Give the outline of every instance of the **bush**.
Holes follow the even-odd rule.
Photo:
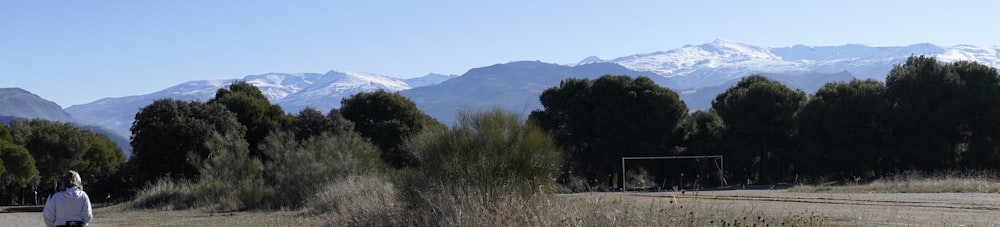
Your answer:
[[[403,223],[391,223],[401,220],[402,206],[398,201],[395,188],[388,179],[378,176],[369,176],[351,175],[330,182],[321,188],[305,205],[312,214],[326,213],[331,223],[339,223],[354,226],[403,225]]]
[[[378,176],[385,167],[379,156],[379,149],[359,136],[353,134],[341,135],[326,133],[297,142],[293,133],[283,132],[272,132],[261,145],[261,150],[271,159],[266,165],[264,175],[265,182],[269,187],[266,199],[271,206],[282,207],[301,207],[307,199],[319,192],[322,187],[336,180],[344,179],[348,176]]]
[[[449,130],[427,130],[407,140],[404,147],[415,154],[422,166],[411,171],[400,172],[399,184],[403,200],[413,209],[423,210],[431,216],[417,219],[443,224],[449,215],[467,208],[484,212],[484,218],[494,213],[503,205],[515,201],[523,201],[540,192],[553,191],[554,179],[562,161],[550,136],[535,125],[527,123],[517,115],[496,109],[482,112],[459,112],[458,123]]]
[[[166,210],[185,209],[193,206],[194,201],[192,195],[192,184],[184,180],[174,181],[169,177],[165,177],[149,184],[144,188],[138,191],[136,198],[131,202],[131,207],[138,208],[153,208]]]
[[[200,177],[193,189],[193,197],[202,205],[211,209],[228,211],[233,210],[241,210],[258,206],[263,198],[265,190],[264,183],[262,176],[263,166],[260,160],[250,156],[247,147],[247,142],[233,133],[222,135],[213,132],[212,138],[207,142],[208,146],[214,152],[204,161],[192,153],[189,158],[196,163],[201,163],[198,169]]]

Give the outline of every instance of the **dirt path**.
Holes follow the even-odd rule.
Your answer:
[[[729,190],[731,191],[675,192],[633,193],[595,193],[586,195],[602,197],[614,197],[633,200],[644,203],[661,202],[673,202],[693,207],[699,207],[717,210],[748,211],[759,212],[777,216],[803,214],[816,214],[831,217],[832,224],[845,225],[883,226],[887,225],[910,226],[995,226],[1000,225],[1000,194],[976,193],[890,193],[883,194],[865,193],[793,193],[782,190]]]
[[[45,226],[42,220],[42,216],[40,212],[13,212],[9,213],[0,213],[0,226],[9,226],[13,227],[26,226]]]
[[[593,201],[618,200],[639,206],[647,207],[651,204],[668,204],[722,214],[731,213],[758,213],[779,217],[799,215],[816,215],[828,217],[829,224],[855,226],[1000,226],[1000,194],[978,193],[794,193],[783,190],[727,190],[723,191],[681,192],[591,193],[565,194],[559,196],[577,197]],[[300,216],[293,212],[246,212],[215,214],[196,211],[176,211],[124,210],[121,206],[95,209],[95,221],[91,226],[182,225],[304,225],[320,223]],[[8,213],[0,211],[0,226],[42,226],[41,212],[19,212],[7,209]],[[314,217],[320,221],[323,217]]]

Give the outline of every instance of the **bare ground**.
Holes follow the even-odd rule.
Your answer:
[[[675,203],[679,205],[719,211],[756,212],[774,216],[786,216],[806,214],[826,216],[832,225],[888,226],[1000,226],[1000,194],[986,193],[809,193],[795,193],[782,190],[724,190],[718,191],[685,192],[594,193],[574,194],[568,196],[591,196],[595,198],[633,200],[640,204],[647,203]]]
[[[829,224],[855,226],[1000,226],[1000,194],[988,193],[795,193],[782,190],[722,190],[724,191],[678,192],[583,193],[559,195],[563,197],[591,200],[613,200],[624,201],[638,207],[647,204],[671,204],[682,207],[716,212],[757,213],[771,216],[816,215],[826,217]],[[215,213],[194,210],[178,211],[130,210],[120,206],[97,208],[92,226],[189,226],[222,225],[277,226],[312,225],[324,222],[323,218],[291,211]],[[42,226],[41,212],[18,212],[24,210],[0,208],[0,226]]]

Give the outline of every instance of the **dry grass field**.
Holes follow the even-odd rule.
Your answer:
[[[835,226],[994,226],[1000,224],[1000,193],[819,193],[790,192],[786,190],[722,190],[694,192],[644,192],[622,193],[615,192],[563,194],[546,197],[536,205],[537,211],[527,212],[511,212],[521,215],[532,215],[530,225],[547,226]],[[344,225],[336,220],[344,220],[334,214],[313,214],[302,211],[254,211],[215,213],[197,210],[166,211],[143,209],[130,209],[123,205],[97,208],[92,226],[305,226]],[[41,214],[37,212],[0,212],[0,226],[41,226]],[[503,225],[505,220],[488,220],[490,224]],[[473,223],[450,223],[460,225]]]

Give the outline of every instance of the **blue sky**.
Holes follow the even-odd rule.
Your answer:
[[[402,78],[417,77],[428,73],[461,74],[468,69],[519,60],[538,60],[554,63],[573,63],[592,55],[608,58],[679,48],[684,45],[708,43],[717,38],[766,47],[780,47],[798,44],[817,45],[864,44],[874,46],[896,46],[924,43],[943,45],[971,44],[985,46],[1000,45],[998,2],[990,1],[752,1],[348,1],[4,1],[0,2],[0,87],[21,87],[65,107],[95,101],[101,98],[147,94],[190,80],[241,78],[246,75],[273,72],[361,71]]]

